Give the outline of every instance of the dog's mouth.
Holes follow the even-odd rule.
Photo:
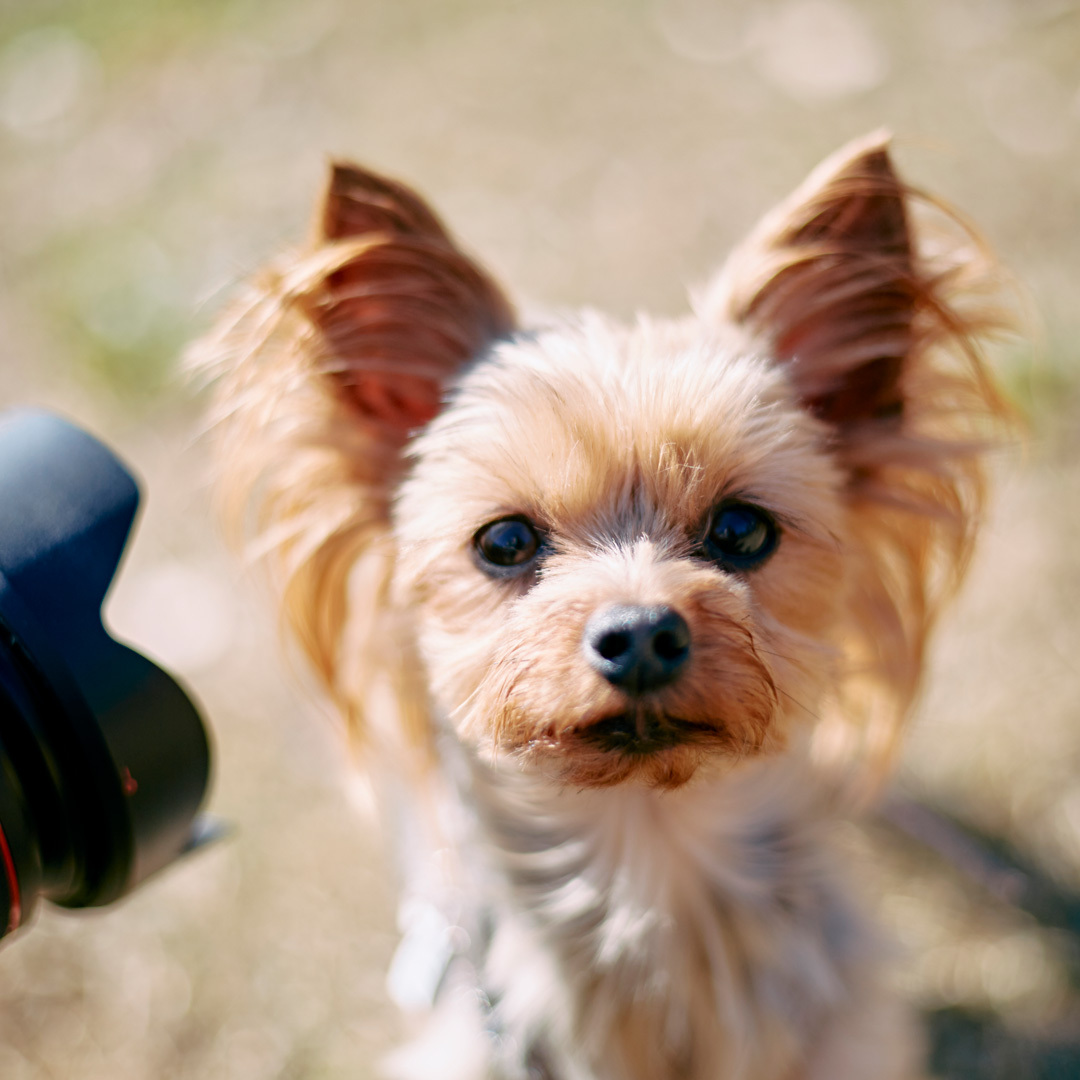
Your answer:
[[[579,741],[604,752],[636,757],[649,755],[689,744],[715,740],[719,733],[713,725],[681,719],[660,714],[639,710],[609,716],[574,729],[573,735]]]
[[[714,714],[688,719],[643,704],[618,712],[593,714],[559,730],[551,729],[517,745],[503,744],[523,761],[562,784],[585,788],[609,787],[631,781],[671,790],[687,783],[704,763],[732,761],[764,749],[765,736],[752,742],[740,737],[741,731]]]

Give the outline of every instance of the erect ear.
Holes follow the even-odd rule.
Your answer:
[[[393,545],[390,536],[390,503],[403,466],[401,450],[410,434],[437,414],[449,379],[515,326],[512,308],[489,276],[463,252],[423,201],[403,186],[351,165],[335,162],[317,212],[315,236],[306,250],[279,259],[254,281],[195,352],[193,362],[216,376],[222,507],[237,537],[253,532],[259,550],[269,556],[280,578],[284,611],[313,667],[358,733],[373,701],[380,717],[394,715],[387,692],[392,687],[402,727],[415,745],[427,745],[427,694],[406,620],[398,618],[388,601]],[[396,739],[380,729],[379,739]]]
[[[914,268],[903,186],[895,174],[887,152],[888,136],[878,133],[847,145],[815,170],[805,183],[761,222],[757,230],[734,253],[698,307],[705,318],[732,322],[744,329],[757,347],[784,364],[803,403],[820,418],[840,427],[897,416],[904,410],[903,378],[906,359],[912,352],[914,316],[921,291]]]
[[[437,414],[447,380],[491,343],[514,328],[513,308],[489,276],[457,246],[433,212],[405,186],[349,164],[337,162],[332,167],[328,188],[319,209],[316,243],[321,272],[316,287],[305,290],[301,301],[316,333],[314,352],[322,370],[334,380],[342,397],[360,420],[378,428],[381,435],[399,441]]]

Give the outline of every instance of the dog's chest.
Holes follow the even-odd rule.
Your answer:
[[[845,997],[852,958],[865,949],[865,933],[834,878],[825,820],[792,767],[763,763],[687,790],[663,794],[635,787],[576,793],[486,774],[480,784],[481,828],[501,890],[483,977],[500,1028],[513,1034],[512,1044],[542,1059],[554,1078],[614,1077],[638,1080],[660,1076],[744,1080],[784,1076],[823,1018]]]

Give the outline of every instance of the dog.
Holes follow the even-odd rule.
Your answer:
[[[391,1071],[432,1080],[902,1080],[920,1075],[918,1036],[886,980],[888,950],[853,885],[837,835],[885,771],[920,681],[931,626],[961,578],[984,507],[984,457],[1010,415],[979,348],[1001,325],[993,265],[971,233],[956,227],[916,233],[915,211],[934,204],[897,178],[886,134],[872,134],[830,157],[733,252],[684,317],[619,323],[592,311],[523,328],[503,290],[408,187],[347,163],[333,164],[311,245],[266,269],[202,344],[199,362],[215,376],[224,513],[272,561],[287,622],[349,727],[379,797],[400,858],[403,939],[389,976],[394,998],[427,1021],[426,1034],[391,1061]]]

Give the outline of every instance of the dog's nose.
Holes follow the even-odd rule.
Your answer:
[[[609,682],[632,695],[642,694],[668,685],[677,677],[690,652],[690,632],[685,620],[669,606],[640,606],[618,605],[597,611],[587,622],[583,637],[583,648],[589,664]]]

